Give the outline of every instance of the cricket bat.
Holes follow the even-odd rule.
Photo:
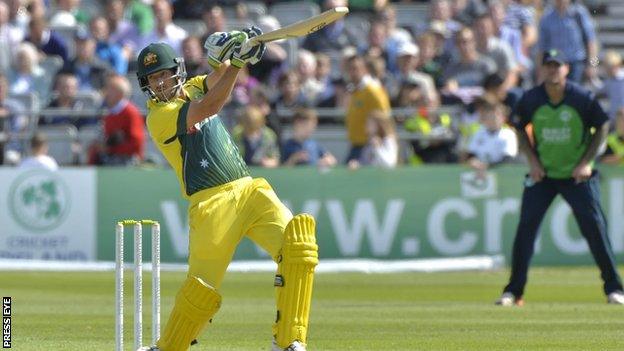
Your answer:
[[[320,14],[273,31],[259,35],[250,39],[247,45],[254,46],[261,42],[269,42],[289,38],[295,38],[307,35],[317,31],[329,24],[345,16],[350,10],[346,7],[336,7]]]

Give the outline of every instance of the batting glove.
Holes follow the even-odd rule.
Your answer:
[[[247,40],[241,45],[235,49],[232,55],[231,62],[233,66],[240,68],[247,63],[253,65],[259,62],[263,55],[266,49],[265,43],[261,43],[254,46],[249,46],[249,41]],[[252,38],[258,35],[262,34],[262,30],[255,26],[253,26],[242,30],[246,35],[247,33],[248,38]]]
[[[233,31],[229,32],[216,32],[210,35],[206,40],[203,47],[207,50],[208,62],[213,68],[217,67],[226,59],[230,58],[235,48],[241,45],[247,38],[247,34],[241,31]]]

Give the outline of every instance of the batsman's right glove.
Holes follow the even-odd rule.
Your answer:
[[[247,35],[249,39],[245,41],[238,47],[234,51],[232,55],[231,62],[235,67],[241,68],[248,63],[253,65],[259,62],[263,55],[266,50],[266,46],[263,42],[252,47],[248,43],[250,38],[252,38],[263,33],[261,29],[255,26],[251,26],[250,28],[243,29],[243,32]]]

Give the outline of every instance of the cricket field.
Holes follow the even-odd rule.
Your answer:
[[[624,306],[607,305],[603,296],[598,272],[595,267],[568,268],[535,268],[531,271],[525,307],[504,308],[492,305],[507,278],[508,271],[435,273],[367,274],[318,274],[316,278],[308,342],[310,351],[351,350],[581,350],[624,350]],[[114,272],[81,273],[33,272],[0,272],[0,296],[12,296],[12,344],[14,350],[105,350],[114,350]],[[223,305],[210,326],[191,350],[240,351],[269,350],[274,312],[273,278],[271,273],[228,273],[222,288]],[[186,276],[182,273],[162,272],[162,308],[164,325],[178,287]],[[132,342],[132,274],[127,273],[125,301],[125,338],[128,351]],[[144,336],[147,341],[150,335],[149,296],[145,296]],[[145,274],[143,293],[151,293],[149,274]]]

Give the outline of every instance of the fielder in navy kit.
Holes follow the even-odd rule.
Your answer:
[[[592,93],[565,79],[570,67],[561,51],[551,50],[544,53],[542,70],[545,78],[544,83],[527,91],[516,105],[512,118],[513,124],[517,131],[520,147],[527,157],[531,172],[525,180],[520,219],[513,247],[511,279],[496,303],[503,306],[522,305],[528,270],[539,226],[547,210],[556,196],[560,194],[572,209],[577,222],[595,260],[600,270],[608,303],[624,304],[624,295],[607,232],[607,224],[600,203],[599,181],[592,162],[596,158],[600,145],[605,141],[609,128],[609,119]],[[527,124],[532,124],[532,144],[526,130]]]

